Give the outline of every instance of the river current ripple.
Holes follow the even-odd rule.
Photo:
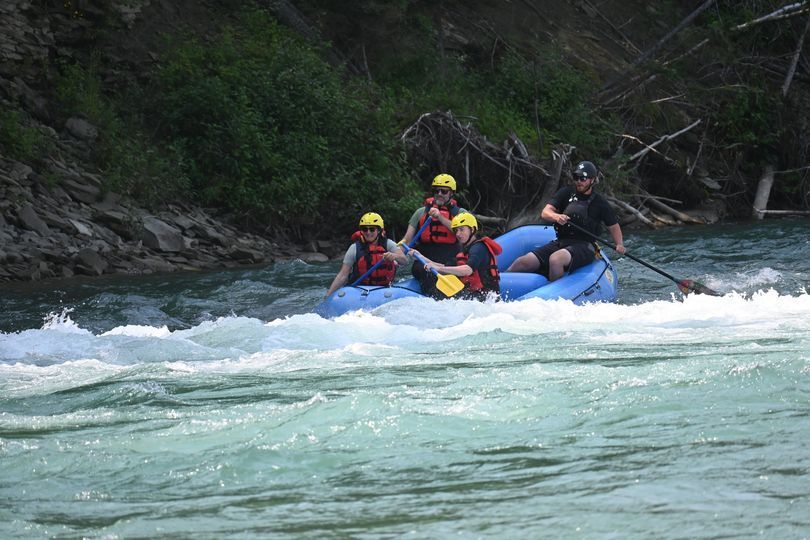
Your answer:
[[[806,220],[773,221],[626,234],[630,252],[676,277],[698,280],[723,296],[682,295],[672,282],[627,258],[615,259],[620,289],[618,303],[575,306],[565,301],[532,301],[494,304],[410,299],[328,321],[312,313],[339,265],[292,262],[239,271],[4,285],[0,291],[0,536],[4,538],[261,537],[286,538],[358,537],[569,538],[805,538],[810,536],[810,457],[804,445],[810,431],[810,244]]]

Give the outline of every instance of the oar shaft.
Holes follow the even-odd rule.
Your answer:
[[[680,280],[677,279],[664,271],[629,253],[625,252],[623,255],[633,260],[654,271],[680,285]],[[618,252],[616,245],[601,238],[582,227],[571,221],[567,223],[593,239],[605,245]]]
[[[413,253],[413,256],[417,259],[424,265],[428,266],[428,261],[419,253]],[[402,246],[404,251],[406,254],[412,251],[411,247],[406,244]],[[434,268],[430,266],[429,271],[438,276],[439,275],[438,271]]]

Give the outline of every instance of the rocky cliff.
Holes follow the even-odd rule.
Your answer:
[[[241,230],[208,210],[186,204],[167,205],[158,210],[143,208],[130,199],[105,190],[102,171],[89,169],[84,157],[90,154],[98,136],[98,129],[85,119],[74,117],[60,123],[44,93],[36,89],[48,81],[48,65],[56,58],[79,55],[89,27],[87,17],[113,17],[112,26],[125,33],[151,0],[112,2],[105,12],[94,12],[86,2],[69,2],[49,10],[26,0],[5,0],[0,6],[0,104],[6,111],[16,107],[27,112],[26,127],[39,132],[54,146],[44,160],[25,162],[9,158],[0,146],[0,281],[28,280],[114,273],[138,274],[219,268],[271,262],[278,259],[297,258],[310,261],[325,260],[336,253],[331,244],[322,242],[305,246],[283,245]]]

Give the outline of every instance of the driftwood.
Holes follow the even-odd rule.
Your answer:
[[[766,209],[771,190],[774,180],[774,167],[771,165],[767,165],[759,182],[754,200],[752,216],[756,219],[761,219],[764,217],[763,212]]]
[[[646,225],[653,228],[655,227],[655,224],[651,221],[640,211],[635,208],[629,204],[625,202],[610,196],[606,196],[607,200],[612,204],[618,207],[626,212],[635,216],[638,220],[642,222]]]
[[[771,13],[750,21],[738,25],[732,28],[733,31],[740,31],[761,23],[769,21],[782,19],[796,16],[808,11],[807,1],[803,1],[787,5]]]
[[[700,124],[702,120],[698,119],[687,127],[682,129],[675,133],[663,136],[653,143],[644,149],[629,157],[627,161],[633,161],[642,157],[652,150],[661,143],[671,140],[688,131]]]
[[[767,214],[776,215],[795,215],[810,216],[810,211],[798,210],[754,210],[759,214],[763,215]]]
[[[654,206],[659,210],[663,211],[679,220],[680,221],[685,223],[700,224],[705,224],[705,222],[701,220],[679,211],[654,198],[651,198],[646,201],[652,206]]]
[[[796,69],[803,47],[804,40],[810,26],[810,16],[808,16],[804,29],[798,42],[796,48],[793,58],[782,88],[782,95],[783,97],[787,96],[788,91]]]
[[[424,114],[401,133],[400,139],[408,150],[407,154],[411,167],[423,180],[426,186],[439,171],[452,174],[458,182],[462,205],[476,213],[491,216],[503,216],[504,221],[509,221],[511,216],[519,215],[536,206],[542,199],[543,188],[549,183],[550,175],[545,166],[531,155],[526,146],[515,134],[511,134],[502,145],[497,145],[488,140],[475,130],[469,119],[457,118],[450,112],[439,111]]]

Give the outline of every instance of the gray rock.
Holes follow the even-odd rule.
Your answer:
[[[18,218],[21,224],[26,228],[37,232],[43,236],[47,236],[51,234],[51,231],[47,224],[39,217],[31,204],[25,204],[18,212]]]
[[[143,244],[148,247],[161,251],[168,252],[178,252],[183,250],[185,246],[184,239],[180,231],[157,218],[152,216],[148,216],[143,219],[143,227],[144,231],[142,236]]]
[[[315,252],[302,252],[298,258],[303,261],[308,263],[313,262],[329,262],[329,257],[323,253]]]
[[[74,200],[88,204],[92,204],[98,201],[101,193],[99,188],[94,185],[71,178],[64,178],[62,181],[62,186]]]
[[[108,263],[94,250],[90,248],[84,248],[79,251],[78,255],[77,270],[84,270],[91,275],[101,275],[108,266]]]
[[[75,219],[70,219],[70,217],[67,221],[72,227],[74,233],[79,235],[83,235],[89,237],[93,237],[93,231],[91,227]]]
[[[95,126],[83,119],[75,117],[72,117],[66,121],[65,127],[70,134],[81,140],[93,142],[97,138],[98,134],[98,130]]]
[[[8,176],[13,180],[18,182],[22,182],[28,179],[28,177],[32,174],[33,170],[30,166],[18,162],[14,162],[12,169],[8,172]]]

